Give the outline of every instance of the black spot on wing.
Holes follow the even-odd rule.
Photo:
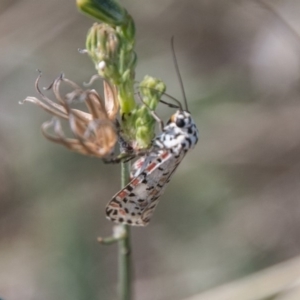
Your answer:
[[[110,215],[113,211],[113,209],[106,208],[106,215],[109,216],[110,216]]]
[[[191,139],[188,137],[187,136],[186,141],[187,141],[189,145],[188,148],[190,148],[192,143]]]
[[[155,188],[153,187],[155,186],[149,186],[151,187],[147,187],[146,190],[149,191]]]
[[[113,203],[121,204],[120,201],[119,201],[115,198],[110,201]]]
[[[131,192],[133,189],[134,188],[130,185],[129,185],[126,187],[129,192]]]

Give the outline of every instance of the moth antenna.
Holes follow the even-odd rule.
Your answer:
[[[184,101],[186,110],[188,111],[187,99],[186,96],[182,79],[179,69],[177,60],[175,52],[174,43],[174,36],[172,36],[171,41],[171,45],[173,60],[175,66],[176,72],[180,85]]]
[[[172,100],[178,104],[178,105],[179,106],[174,108],[179,108],[182,112],[183,108],[182,110],[182,105],[179,100],[178,100],[172,96],[166,93],[164,93],[162,94]],[[160,101],[163,103],[164,103],[161,99]]]
[[[172,108],[179,109],[179,107],[178,106],[171,103],[167,102],[163,100],[160,100],[160,102]],[[180,110],[182,110],[181,108]]]
[[[169,98],[178,104],[178,106],[171,106],[174,108],[180,109],[182,112],[183,108],[182,110],[182,105],[179,100],[178,100],[172,96],[164,92],[162,95],[167,97]],[[141,86],[141,87],[146,88],[150,90],[156,91],[160,92],[158,90],[154,88],[146,87]],[[163,103],[166,104],[164,101],[161,100],[159,101]],[[139,92],[135,93],[138,94],[138,93]]]

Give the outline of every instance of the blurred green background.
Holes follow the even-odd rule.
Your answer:
[[[138,81],[148,74],[163,79],[167,84],[169,94],[181,99],[181,94],[172,59],[170,44],[171,36],[175,36],[176,51],[188,98],[189,106],[200,131],[200,140],[197,147],[185,158],[165,192],[149,226],[145,228],[133,228],[132,235],[136,299],[143,300],[181,299],[246,275],[298,255],[300,251],[300,203],[299,198],[300,184],[300,41],[283,22],[255,1],[180,0],[126,1],[121,1],[135,19],[137,29]],[[9,300],[55,300],[116,299],[117,271],[117,246],[100,246],[95,239],[99,236],[109,236],[113,226],[104,216],[105,205],[120,188],[119,165],[105,165],[98,159],[81,156],[43,139],[39,126],[51,117],[31,103],[22,106],[17,103],[27,96],[36,96],[34,85],[38,68],[43,71],[41,85],[46,86],[63,71],[67,77],[80,84],[96,73],[88,56],[78,54],[77,48],[84,48],[86,32],[94,21],[78,13],[74,1],[42,0],[1,0],[0,5],[0,218],[0,297]],[[271,1],[290,25],[300,32],[300,2],[296,0]],[[162,105],[157,112],[166,121],[173,110]]]

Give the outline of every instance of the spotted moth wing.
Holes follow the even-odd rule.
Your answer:
[[[139,226],[144,226],[148,224],[163,192],[172,175],[183,158],[185,153],[181,152],[176,156],[169,150],[162,150],[156,157],[148,159],[147,166],[120,191],[116,194],[108,204],[106,208],[106,212],[107,218],[117,223]],[[142,158],[137,166],[144,163]],[[135,172],[139,172],[136,169]]]

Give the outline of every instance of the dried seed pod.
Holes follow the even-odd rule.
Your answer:
[[[74,82],[66,78],[62,75],[55,79],[51,85],[46,90],[53,90],[57,103],[46,97],[39,87],[40,73],[35,84],[37,90],[42,100],[34,97],[28,97],[22,102],[31,102],[39,106],[55,117],[42,125],[42,133],[48,139],[56,143],[63,145],[71,150],[85,155],[89,155],[102,158],[112,155],[118,138],[118,133],[116,117],[119,107],[114,88],[104,81],[104,86],[105,102],[95,90],[84,90]],[[73,89],[62,97],[60,89],[62,82]],[[74,137],[67,137],[66,130],[61,121],[63,120],[68,121],[69,129],[72,133]],[[86,111],[73,108],[75,103],[84,103]]]

